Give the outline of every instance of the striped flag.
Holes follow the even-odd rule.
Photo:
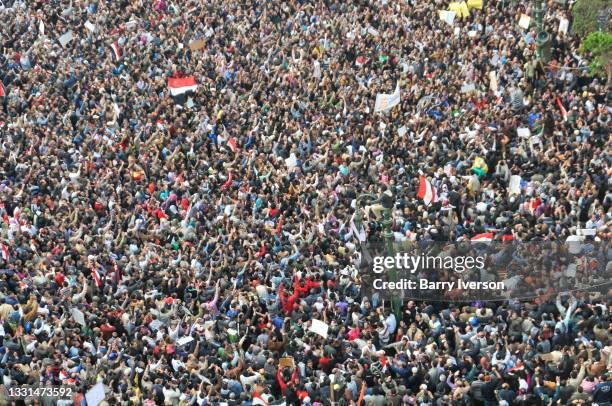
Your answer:
[[[102,283],[99,272],[98,271],[96,268],[92,268],[91,271],[92,276],[97,286],[100,288],[102,287]]]
[[[2,259],[7,262],[8,262],[9,258],[9,253],[8,248],[3,242],[1,245],[1,251]]]
[[[565,121],[567,122],[569,118],[568,119],[568,114],[562,103],[558,97],[556,98],[556,102],[560,110],[562,116],[564,120]]]
[[[197,84],[194,77],[185,77],[181,78],[168,78],[168,86],[170,90],[170,94],[173,96],[177,96],[191,91],[195,91],[197,88]]]
[[[419,186],[417,194],[417,197],[421,199],[428,205],[433,202],[434,203],[438,201],[438,198],[436,189],[422,174],[420,177]]]
[[[473,236],[471,239],[472,242],[491,242],[493,239],[493,233],[483,233]]]
[[[234,137],[232,137],[228,139],[227,144],[231,151],[235,154],[237,150],[237,148],[236,141]]]
[[[117,41],[114,41],[114,42],[110,44],[110,46],[112,53],[113,59],[116,63],[117,62],[121,59],[122,55],[122,53]]]
[[[267,406],[270,404],[265,400],[264,400],[262,396],[257,392],[254,392],[253,395],[252,405],[258,405]]]
[[[226,182],[222,185],[222,189],[224,189],[230,186],[233,179],[233,177],[231,169],[228,172],[228,177]]]
[[[119,285],[121,279],[121,275],[120,268],[119,268],[115,259],[112,259],[113,268],[114,274],[114,281],[116,285]]]

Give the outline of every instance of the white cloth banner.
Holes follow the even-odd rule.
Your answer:
[[[383,94],[381,93],[377,95],[375,103],[374,112],[386,111],[392,108],[400,103],[400,92],[399,83],[398,83],[395,90],[393,94]]]

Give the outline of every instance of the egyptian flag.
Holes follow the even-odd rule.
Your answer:
[[[221,189],[224,189],[230,186],[232,182],[233,178],[232,172],[230,169],[228,172],[228,176],[227,180],[221,187]]]
[[[120,60],[122,56],[122,52],[117,41],[114,41],[114,42],[110,44],[111,52],[112,56],[114,61],[117,62]]]
[[[174,100],[175,104],[179,105],[183,105],[187,100],[188,95],[189,95],[196,91],[197,87],[197,84],[194,77],[182,77],[180,78],[168,78],[168,85],[171,95]]]
[[[9,258],[9,254],[8,247],[3,243],[1,243],[1,255],[3,260],[7,262],[8,262]]]
[[[91,274],[98,288],[100,288],[102,287],[102,283],[99,272],[98,271],[96,268],[92,268],[91,270]]]
[[[258,392],[254,392],[253,395],[252,405],[257,405],[268,406],[269,404]]]
[[[266,248],[265,244],[262,243],[261,248],[258,254],[258,257],[261,258],[266,254]],[[281,288],[282,290],[282,286],[281,284]]]
[[[483,242],[487,243],[492,241],[493,239],[493,233],[483,233],[473,236],[471,239],[472,242]]]
[[[168,86],[170,90],[170,94],[174,97],[190,92],[194,92],[197,88],[197,84],[194,77],[183,77],[181,78],[168,78]]]
[[[568,119],[568,114],[562,103],[558,97],[556,98],[556,102],[559,108],[564,121],[566,121],[567,122],[569,118]]]
[[[232,137],[228,139],[227,144],[228,148],[235,154],[237,150],[236,139],[233,137]]]
[[[525,368],[525,364],[522,362],[518,362],[516,366],[512,368],[511,367],[508,371],[509,374],[513,374],[515,372],[519,371],[523,371]]]
[[[437,202],[438,198],[436,189],[425,177],[421,175],[419,183],[419,188],[417,193],[417,197],[423,200],[426,205]]]
[[[119,268],[115,259],[112,259],[113,268],[114,276],[114,283],[118,286],[121,280],[121,275],[120,268]]]

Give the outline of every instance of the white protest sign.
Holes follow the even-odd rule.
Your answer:
[[[468,84],[463,84],[461,88],[461,93],[469,93],[475,91],[475,84],[473,83],[466,83]]]
[[[84,25],[90,32],[94,33],[96,30],[96,29],[95,25],[90,22],[91,21],[86,21]]]
[[[400,103],[401,99],[399,84],[398,82],[395,90],[393,94],[385,94],[379,93],[376,98],[374,112],[386,111],[392,108]]]
[[[379,36],[379,32],[375,29],[373,27],[369,27],[367,31],[369,34],[376,37]]]
[[[404,137],[407,132],[407,127],[404,125],[398,129],[398,133],[400,137]]]
[[[99,383],[86,392],[85,397],[88,406],[96,406],[100,404],[105,398],[105,392],[103,383]]]
[[[153,330],[157,331],[163,324],[161,321],[157,320],[153,320],[149,325],[149,327]]]
[[[489,74],[489,78],[490,88],[493,92],[497,92],[498,88],[497,76],[495,71],[490,71]]]
[[[531,133],[529,128],[528,128],[521,127],[517,128],[517,134],[519,137],[528,138],[531,134]]]
[[[289,158],[285,159],[285,162],[288,169],[291,169],[297,166],[297,158],[295,154],[293,153],[292,153]]]
[[[508,193],[511,194],[520,194],[521,190],[521,180],[522,180],[521,176],[517,175],[511,175],[510,180],[508,188]]]
[[[441,20],[452,26],[454,22],[454,20],[456,16],[456,12],[455,11],[451,11],[441,10],[439,13]]]
[[[522,14],[519,20],[518,24],[521,28],[526,29],[528,29],[530,24],[531,19],[532,18],[525,14]]]
[[[60,43],[63,48],[66,48],[66,46],[73,38],[73,32],[71,29],[64,34],[58,38],[59,43]]]
[[[561,18],[559,22],[558,32],[559,32],[565,35],[567,34],[569,26],[569,20],[565,18]]]
[[[310,328],[309,330],[323,337],[323,338],[327,338],[328,331],[329,325],[326,323],[317,319],[312,319]]]
[[[86,327],[86,323],[84,313],[79,310],[75,308],[72,308],[71,310],[71,314],[75,321],[81,325]]]
[[[313,74],[314,78],[321,78],[321,66],[319,61],[318,60],[314,60],[314,70]]]

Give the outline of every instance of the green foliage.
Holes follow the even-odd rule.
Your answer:
[[[573,22],[572,28],[574,32],[581,36],[585,36],[589,33],[597,31],[600,29],[597,19],[600,11],[605,10],[610,6],[609,0],[578,0],[574,5],[572,10]],[[608,27],[603,27],[603,31],[607,31]]]
[[[604,76],[610,68],[612,53],[612,34],[601,32],[591,32],[582,43],[580,48],[581,52],[589,52],[591,55],[590,59],[591,63],[589,64],[590,70],[593,75]]]

